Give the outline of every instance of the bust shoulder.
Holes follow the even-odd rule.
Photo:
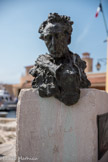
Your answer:
[[[86,67],[86,62],[85,61],[81,59],[79,55],[75,53],[73,53],[73,59],[76,64],[81,68],[84,70]]]

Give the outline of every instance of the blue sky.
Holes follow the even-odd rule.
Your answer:
[[[102,43],[106,38],[106,33],[102,15],[102,13],[99,13],[99,17],[95,18],[95,14],[100,1],[98,0],[53,0],[55,1],[47,0],[0,0],[0,82],[5,83],[19,83],[20,77],[24,74],[25,70],[24,66],[33,65],[36,59],[40,54],[44,54],[48,52],[46,47],[43,41],[39,39],[38,29],[40,25],[43,21],[47,19],[48,14],[52,12],[56,12],[62,15],[70,16],[72,21],[74,21],[72,37],[72,41],[69,47],[72,52],[77,53],[81,56],[83,52],[89,52],[94,60],[94,66],[93,71],[96,72],[95,64],[99,58],[106,58],[106,43]],[[108,25],[108,0],[102,0],[103,8],[107,23]],[[105,71],[107,69],[103,63],[101,71]]]

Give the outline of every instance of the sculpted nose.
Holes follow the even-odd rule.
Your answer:
[[[52,40],[52,44],[54,47],[55,43],[55,37],[53,35]]]

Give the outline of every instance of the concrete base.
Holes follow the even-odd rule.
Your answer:
[[[39,97],[38,92],[34,89],[26,89],[21,91],[17,108],[17,158],[18,156],[21,162],[27,161],[32,162],[91,162],[98,162],[98,149],[97,118],[97,114],[102,114],[108,112],[108,93],[94,89],[85,89],[81,90],[81,97],[78,103],[72,106],[66,106],[62,103],[53,97],[47,98],[43,98]],[[107,151],[99,162],[108,162],[108,151]]]

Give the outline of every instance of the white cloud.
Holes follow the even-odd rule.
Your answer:
[[[76,41],[77,41],[77,43],[81,42],[86,36],[88,34],[90,26],[88,25],[87,25],[79,36]]]
[[[78,37],[76,41],[78,43],[79,43],[86,37],[89,32],[94,20],[92,16],[89,21],[85,26],[85,27],[81,33]]]

